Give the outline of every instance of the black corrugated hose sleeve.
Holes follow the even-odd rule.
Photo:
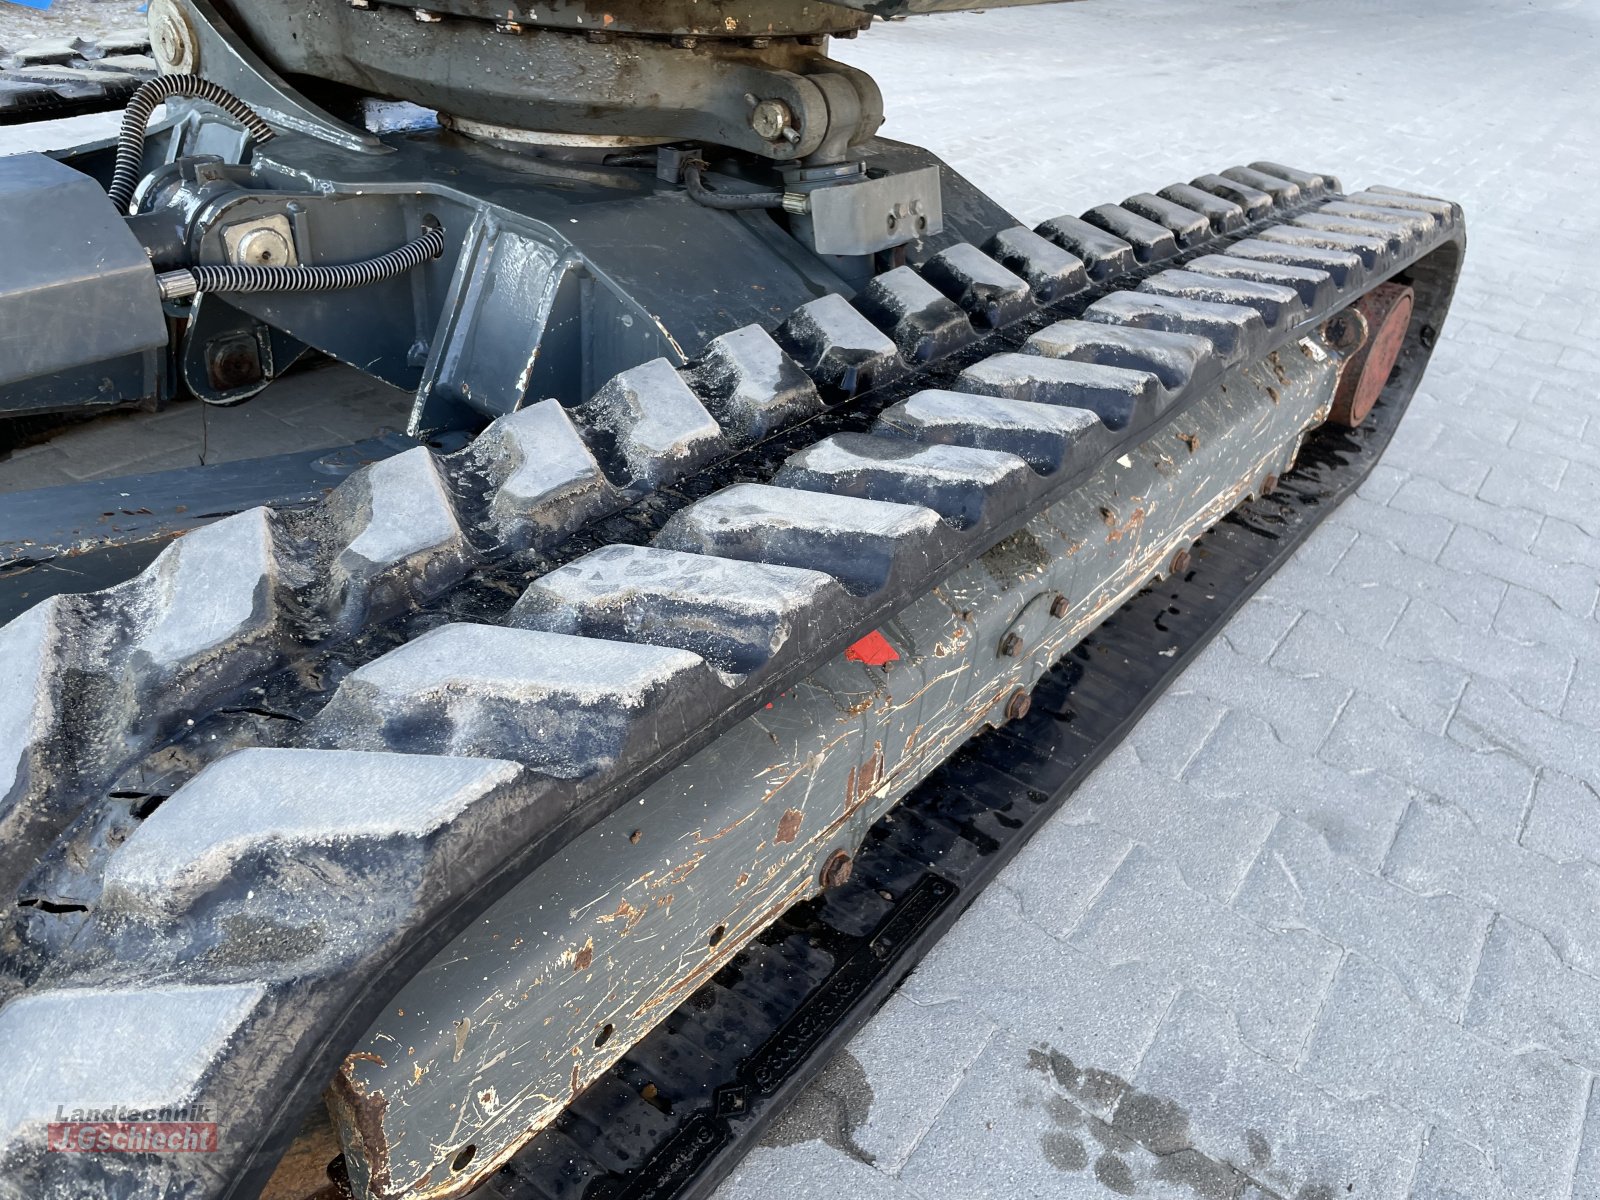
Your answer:
[[[144,83],[136,90],[126,106],[119,134],[114,170],[108,194],[119,213],[126,214],[140,177],[147,126],[155,108],[169,98],[174,96],[203,100],[215,105],[246,127],[258,143],[270,140],[276,134],[263,118],[235,95],[211,81],[193,75],[172,74],[159,76]]]

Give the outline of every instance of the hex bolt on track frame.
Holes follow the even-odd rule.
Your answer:
[[[122,289],[140,316],[78,353],[46,337],[0,387],[14,411],[53,410],[88,373],[160,392],[168,368],[213,402],[245,401],[310,345],[416,389],[413,430],[485,428],[453,455],[416,447],[361,468],[312,506],[248,509],[187,532],[139,574],[98,593],[50,596],[0,629],[0,885],[17,901],[1,922],[0,1072],[0,1194],[61,1195],[459,1197],[486,1183],[512,1197],[560,1184],[598,1196],[704,1194],[770,1116],[1238,604],[1371,465],[1416,386],[1447,311],[1466,236],[1454,204],[1383,187],[1346,195],[1331,177],[1262,161],[1025,229],[925,152],[876,140],[876,90],[817,51],[865,19],[847,6],[779,39],[745,29],[728,45],[664,4],[647,30],[505,29],[465,0],[427,15],[375,2],[317,9],[318,30],[271,4],[238,29],[201,0],[155,5],[165,76],[135,101],[121,142],[0,171],[0,202],[49,194],[81,218],[102,264],[30,262],[68,292]],[[701,54],[714,82],[660,126],[620,128],[493,74],[516,46],[544,62],[637,60],[647,80]],[[448,61],[477,46],[492,79],[471,97],[430,69],[417,100],[456,107],[448,120],[385,135],[338,119],[278,73],[379,92],[404,46]],[[49,1153],[46,1128],[57,1108],[203,1108],[219,1122],[219,1150],[203,1155]],[[117,1055],[61,1050],[68,1030],[140,1030]],[[174,114],[146,138],[140,114],[159,91]],[[681,252],[724,245],[724,260],[692,266]],[[618,1130],[576,1146],[575,1121]],[[132,196],[125,216],[92,177]],[[25,286],[0,306],[29,320]],[[350,35],[369,19],[395,40]]]

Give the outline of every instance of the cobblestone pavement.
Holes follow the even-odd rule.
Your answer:
[[[928,144],[1029,222],[1258,157],[1334,171],[1348,185],[1388,183],[1446,195],[1466,205],[1471,243],[1455,310],[1418,398],[1373,479],[1313,536],[946,938],[721,1191],[718,1199],[979,1197],[1491,1200],[1600,1196],[1600,728],[1600,254],[1595,245],[1595,107],[1600,98],[1600,3],[1250,0],[1078,4],[916,20],[877,29],[844,52],[879,78],[892,113],[887,133]]]
[[[1594,110],[1600,97],[1600,3],[1396,0],[1085,0],[1080,4],[914,20],[877,29],[843,52],[879,77],[892,113],[887,133],[928,144],[1029,222],[1262,157],[1337,172],[1346,183],[1412,185],[1465,203],[1472,241],[1456,307],[1421,393],[1374,478],[1318,531],[931,955],[722,1190],[718,1198],[1084,1197],[1485,1200],[1600,1196],[1600,953],[1600,351]],[[95,424],[0,464],[0,489],[186,463],[197,456],[200,415],[193,409]],[[339,405],[310,401],[322,382],[210,415],[215,455],[345,440],[403,422],[404,399],[352,388]]]

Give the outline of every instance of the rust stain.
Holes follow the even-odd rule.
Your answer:
[[[381,1090],[370,1091],[349,1073],[351,1060],[362,1057],[375,1058],[371,1054],[357,1053],[346,1057],[344,1069],[336,1073],[325,1094],[326,1100],[338,1126],[348,1132],[353,1130],[353,1141],[360,1145],[371,1169],[370,1186],[376,1195],[393,1194],[393,1179],[391,1171],[391,1154],[385,1126],[388,1099]]]
[[[635,927],[645,914],[646,910],[633,905],[624,897],[619,902],[615,912],[599,915],[596,919],[597,923],[607,924],[619,921],[623,923],[621,933],[625,937]]]
[[[669,871],[657,879],[652,881],[650,886],[654,888],[679,884],[685,882],[698,866],[704,853],[698,852],[676,865]]]
[[[877,741],[873,753],[863,762],[850,770],[847,778],[846,797],[846,813],[853,812],[866,802],[882,781],[884,769],[883,742]]]
[[[804,813],[799,809],[790,808],[785,810],[778,824],[775,842],[781,844],[792,843],[796,838],[803,822]]]
[[[381,1068],[386,1068],[386,1061],[376,1054],[364,1051],[355,1051],[347,1055],[345,1059],[347,1067],[357,1061],[369,1061],[375,1063]]]
[[[742,887],[746,885],[750,878],[748,872],[740,872],[736,880],[736,887]]]
[[[573,961],[573,971],[578,972],[588,970],[592,964],[593,960],[594,947],[592,937],[585,944],[577,953]]]
[[[1138,531],[1142,526],[1146,517],[1146,509],[1142,506],[1133,510],[1125,522],[1118,524],[1115,519],[1115,515],[1108,510],[1102,509],[1102,514],[1110,528],[1106,539],[1108,543],[1114,543]]]
[[[1177,434],[1178,438],[1187,448],[1191,454],[1196,452],[1199,446],[1199,439],[1197,435],[1190,433],[1188,434]]]

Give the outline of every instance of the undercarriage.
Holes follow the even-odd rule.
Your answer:
[[[652,4],[236,5],[156,0],[150,34],[164,74],[140,86],[114,143],[0,160],[0,226],[21,231],[0,320],[22,333],[0,366],[0,416],[33,419],[171,401],[244,404],[309,355],[331,356],[414,394],[408,433],[320,495],[277,474],[197,520],[187,501],[73,551],[102,570],[98,592],[33,581],[0,634],[0,874],[1,1016],[0,1195],[300,1197],[703,1195],[752,1137],[1237,606],[1370,468],[1416,387],[1449,308],[1466,234],[1453,203],[1259,160],[1027,228],[927,151],[876,137],[883,102],[870,78],[827,57],[828,39],[949,4]],[[113,1109],[211,1126],[209,1153],[53,1153],[60,1112]],[[140,1032],[114,1060],[70,1040],[84,1027]],[[12,531],[88,497],[10,499]]]

